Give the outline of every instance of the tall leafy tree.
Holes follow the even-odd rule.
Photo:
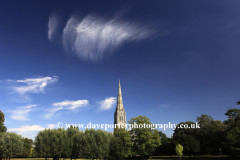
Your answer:
[[[106,132],[101,130],[97,130],[97,131],[93,129],[86,129],[85,132],[84,136],[81,138],[82,144],[81,149],[82,147],[81,152],[83,152],[85,157],[87,158],[94,159],[101,159],[106,158],[109,156],[111,137],[111,135]]]
[[[240,140],[239,142],[240,136],[240,109],[235,108],[233,109],[229,109],[225,114],[227,117],[228,115],[228,120],[224,121],[224,122],[227,126],[227,130],[226,139],[224,143],[224,145],[229,154],[236,154],[240,155]]]
[[[35,147],[34,149],[37,157],[41,158],[42,157],[43,157],[47,160],[47,158],[52,157],[51,149],[50,146],[55,144],[51,144],[51,140],[52,136],[53,133],[51,129],[45,129],[45,130],[38,132],[37,136],[35,137],[35,141],[34,143]]]
[[[96,143],[98,147],[97,152],[96,158],[99,159],[103,159],[108,157],[109,156],[110,148],[110,144],[112,136],[105,131],[101,130],[97,130],[95,136],[96,134]]]
[[[197,117],[197,121],[200,125],[200,129],[198,129],[197,140],[198,138],[200,142],[200,146],[201,154],[210,154],[211,147],[210,146],[211,130],[211,126],[213,119],[211,116],[204,114],[203,114],[199,117]]]
[[[237,155],[240,155],[240,128],[236,127],[232,129],[227,133],[226,140],[225,144],[229,152],[229,153]]]
[[[197,140],[197,135],[198,129],[196,128],[189,128],[192,124],[196,124],[194,122],[188,121],[186,122],[182,122],[179,124],[177,126],[174,132],[173,136],[174,140],[183,145],[184,149],[184,154],[189,155],[198,154],[200,151],[200,143],[198,139]],[[186,125],[189,127],[183,127],[184,126],[182,125]],[[183,126],[181,127],[179,126]]]
[[[128,123],[133,125],[134,127],[134,124],[137,124],[138,128],[133,127],[130,131],[130,133],[132,136],[133,145],[133,149],[132,153],[136,155],[140,155],[143,156],[148,155],[148,154],[152,156],[153,153],[160,144],[161,146],[161,143],[158,131],[154,129],[152,131],[151,128],[152,122],[151,124],[150,119],[145,116],[137,116],[139,117],[131,118],[128,122]],[[144,127],[145,125],[145,129]],[[154,125],[153,126],[154,128]]]
[[[78,138],[79,133],[78,135],[79,131],[80,132],[78,128],[74,128],[73,126],[69,126],[71,127],[67,129],[67,133],[69,142],[68,153],[69,151],[68,156],[70,156],[71,160],[73,158],[77,158],[77,157],[79,154],[80,149],[78,147],[77,149],[78,140],[77,142]]]
[[[59,158],[64,157],[66,157],[68,153],[66,150],[67,149],[69,145],[68,142],[69,142],[68,140],[68,136],[66,131],[62,128],[57,128],[59,129],[53,129],[52,131],[52,135],[49,137],[51,137],[50,140],[51,146],[50,144],[51,158],[52,156],[54,160],[59,160]]]
[[[210,154],[216,154],[214,155],[220,154],[219,151],[219,150],[223,150],[221,151],[225,152],[225,150],[223,146],[223,142],[225,141],[225,137],[227,132],[227,127],[222,121],[218,120],[213,120],[210,127],[211,128],[210,132],[211,131],[209,139]]]
[[[175,153],[175,148],[178,143],[178,142],[173,139],[172,137],[170,138],[166,136],[166,134],[161,131],[159,131],[159,135],[161,140],[161,145],[156,149],[155,154],[156,155],[174,155]]]
[[[84,154],[84,155],[86,158],[95,159],[97,158],[97,152],[98,148],[95,136],[97,135],[95,135],[96,131],[93,129],[86,129],[85,132],[84,142],[83,146],[85,147]]]
[[[21,136],[15,133],[3,132],[5,133],[0,133],[0,157],[7,159],[8,159],[19,156],[22,153],[23,149],[23,143],[24,145],[23,138]]]
[[[4,122],[5,120],[4,116],[5,116],[3,112],[0,111],[0,134],[2,132],[6,132],[7,130],[6,126],[4,126]]]
[[[235,108],[233,109],[229,109],[225,114],[227,117],[228,115],[228,120],[227,120],[223,122],[227,125],[228,129],[229,130],[230,130],[236,127],[236,126],[240,128],[240,109]]]
[[[25,138],[23,139],[24,143],[23,148],[22,157],[27,157],[25,158],[30,157],[32,147],[33,141],[32,139]]]
[[[117,159],[121,159],[126,157],[127,156],[131,155],[131,150],[132,144],[131,137],[130,133],[123,128],[117,128],[115,129],[114,130],[114,136],[111,141],[110,150],[111,156],[112,156]]]

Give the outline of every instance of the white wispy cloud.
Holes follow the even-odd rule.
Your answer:
[[[54,114],[56,112],[59,110],[63,109],[63,107],[59,106],[61,107],[57,107],[50,109],[52,110],[49,110],[47,114],[44,115],[45,118],[50,119]]]
[[[46,128],[45,128],[40,125],[30,125],[32,126],[26,125],[19,128],[8,128],[7,131],[15,132],[22,135],[24,137],[28,137],[26,138],[33,139],[33,141],[38,132],[46,129],[53,129],[57,127],[55,124],[48,124]]]
[[[12,119],[16,120],[25,121],[29,120],[27,117],[29,112],[34,110],[34,107],[37,105],[27,105],[29,106],[20,107],[16,110],[11,112],[13,112],[13,114],[11,116]]]
[[[47,128],[52,129],[56,128],[58,126],[55,124],[49,124],[48,123]]]
[[[53,106],[56,106],[65,107],[65,109],[74,109],[78,107],[82,107],[87,105],[89,102],[88,100],[84,100],[70,101],[67,100],[62,102],[53,103]]]
[[[108,98],[108,97],[104,100],[99,102],[100,106],[101,111],[102,110],[106,110],[111,109],[114,105],[115,103],[116,105],[116,97],[112,97]]]
[[[76,16],[72,15],[68,21],[63,31],[63,45],[66,50],[76,53],[78,57],[85,60],[96,61],[101,59],[105,55],[110,54],[110,52],[120,46],[124,43],[134,41],[140,41],[152,37],[157,31],[152,27],[148,25],[135,22],[131,21],[125,21],[120,18],[122,17],[116,16],[112,18],[101,17],[94,15],[88,15],[81,20],[79,20]]]
[[[9,128],[6,130],[10,131],[19,132],[17,133],[21,134],[25,132],[38,131],[40,131],[46,129],[44,128],[40,125],[36,125],[28,126],[30,125],[26,125],[24,126],[23,126],[19,128]]]
[[[54,113],[62,109],[74,110],[74,109],[87,106],[87,104],[90,102],[87,100],[83,100],[69,101],[68,100],[64,101],[51,104],[54,106],[54,107],[48,111],[48,113],[44,115],[44,117],[49,119],[50,118],[54,115]]]
[[[18,84],[17,86],[13,86],[12,89],[16,92],[20,94],[28,93],[32,92],[33,93],[37,93],[41,92],[44,93],[44,88],[50,83],[54,83],[59,80],[57,76],[52,76],[54,77],[44,77],[32,78],[21,80],[12,80],[9,82],[16,82]],[[20,84],[24,84],[23,85],[19,85]]]
[[[59,27],[59,23],[60,21],[59,16],[57,12],[53,12],[53,13],[49,15],[48,30],[48,38],[51,42],[53,39],[55,33],[56,35],[57,28]]]
[[[8,79],[7,78],[6,82],[14,82],[14,80]]]

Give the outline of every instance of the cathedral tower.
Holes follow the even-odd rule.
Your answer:
[[[117,104],[114,115],[114,124],[126,125],[126,114],[125,110],[123,106],[122,96],[121,89],[120,81],[119,79],[119,84],[118,95]]]

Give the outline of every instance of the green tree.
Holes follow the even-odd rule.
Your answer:
[[[95,135],[96,131],[93,129],[86,129],[85,132],[83,141],[84,155],[86,158],[95,159],[97,157],[97,153],[98,147],[96,141]]]
[[[240,154],[240,140],[239,142],[240,134],[240,115],[240,109],[234,108],[233,109],[229,109],[225,114],[227,117],[228,115],[228,120],[224,121],[224,122],[227,126],[227,133],[225,139],[226,137],[224,144],[225,148],[228,152],[230,154]]]
[[[201,154],[210,154],[211,150],[211,148],[210,139],[212,138],[211,135],[211,127],[213,119],[212,117],[208,115],[203,114],[199,117],[197,117],[197,121],[199,125],[200,123],[200,129],[196,130],[198,131],[197,136],[197,138],[200,142],[200,148]],[[185,151],[185,148],[184,149]]]
[[[81,151],[86,158],[95,159],[100,159],[107,158],[109,155],[110,148],[110,144],[112,136],[108,133],[106,131],[90,129],[86,129],[85,132],[84,136],[81,139]]]
[[[130,131],[131,136],[132,134],[133,148],[133,152],[132,150],[133,155],[141,155],[142,157],[148,155],[148,153],[151,157],[153,153],[160,144],[161,146],[161,142],[158,131],[154,129],[152,131],[151,129],[151,125],[153,129],[155,127],[150,121],[150,119],[145,116],[137,116],[139,117],[131,118],[128,122],[129,124],[134,126],[135,124],[138,126],[137,128],[133,127]],[[145,129],[144,127],[145,125]]]
[[[99,159],[103,159],[108,157],[109,156],[110,148],[110,144],[112,136],[105,131],[101,130],[97,130],[96,133],[96,143],[98,147],[97,152],[96,158]]]
[[[68,137],[66,130],[63,129],[65,128],[57,128],[59,129],[55,129],[51,130],[52,133],[50,137],[50,142],[51,146],[50,144],[51,158],[52,156],[54,160],[59,160],[59,158],[64,157],[66,157],[69,152],[67,150],[69,145],[68,142],[69,142]]]
[[[225,150],[223,146],[223,142],[225,141],[225,137],[227,132],[227,127],[222,121],[218,120],[213,120],[210,127],[211,128],[210,131],[211,131],[210,133],[209,142],[210,154],[216,154],[214,155],[220,154],[219,151],[220,148],[224,153],[225,151]]]
[[[47,158],[51,157],[52,154],[51,153],[50,146],[52,145],[51,142],[51,135],[53,134],[51,129],[45,129],[45,130],[38,132],[37,136],[35,138],[34,144],[35,146],[34,151],[35,149],[36,156],[40,158],[43,157],[47,160]]]
[[[79,136],[78,138],[79,134],[78,133],[80,132],[78,128],[74,128],[73,126],[69,126],[71,127],[67,129],[67,133],[69,141],[68,153],[68,157],[69,155],[71,159],[72,160],[72,158],[77,158],[79,154],[80,150],[79,146],[78,145],[79,141],[78,143],[79,138],[78,140]]]
[[[240,129],[240,109],[235,108],[233,109],[229,109],[225,114],[227,117],[228,115],[228,120],[227,120],[223,122],[227,125],[228,129],[229,130],[234,129],[232,128],[239,127]]]
[[[156,149],[155,154],[156,155],[174,155],[175,153],[175,148],[178,143],[178,142],[173,139],[172,137],[170,138],[165,135],[167,134],[165,134],[161,131],[159,131],[159,135],[161,140],[161,145]]]
[[[237,127],[234,128],[227,133],[226,140],[225,144],[228,149],[229,153],[234,154],[240,155],[240,129]]]
[[[176,147],[175,151],[177,152],[175,153],[179,156],[180,160],[182,155],[183,155],[182,151],[183,153],[183,146],[180,144],[179,143]]]
[[[30,157],[32,147],[33,141],[32,139],[25,138],[23,139],[24,143],[23,148],[22,157],[27,157],[25,158]]]
[[[0,133],[0,157],[3,158],[8,159],[19,156],[22,152],[23,148],[23,138],[19,135],[15,133],[3,132],[5,133]]]
[[[198,154],[200,151],[200,143],[198,139],[197,140],[197,135],[198,129],[196,128],[189,128],[192,124],[196,124],[194,122],[188,121],[186,122],[182,122],[176,126],[176,128],[173,135],[174,140],[183,145],[184,149],[184,153],[187,155],[191,155]],[[183,127],[184,125],[189,126],[187,127]]]
[[[132,146],[131,137],[130,133],[123,128],[115,128],[114,131],[114,136],[111,141],[110,147],[110,151],[111,155],[112,156],[117,159],[122,159],[126,157],[127,156],[131,155],[131,148]]]
[[[2,132],[6,132],[7,130],[7,129],[4,125],[5,118],[3,117],[5,116],[3,112],[0,111],[0,134]]]

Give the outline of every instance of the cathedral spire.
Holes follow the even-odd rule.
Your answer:
[[[123,109],[122,95],[121,91],[120,78],[119,81],[119,86],[118,95],[117,106],[119,109]]]
[[[119,80],[119,86],[118,93],[117,104],[116,109],[114,115],[114,124],[118,124],[122,125],[126,127],[126,114],[125,110],[123,106],[122,96],[121,89],[120,78]]]

